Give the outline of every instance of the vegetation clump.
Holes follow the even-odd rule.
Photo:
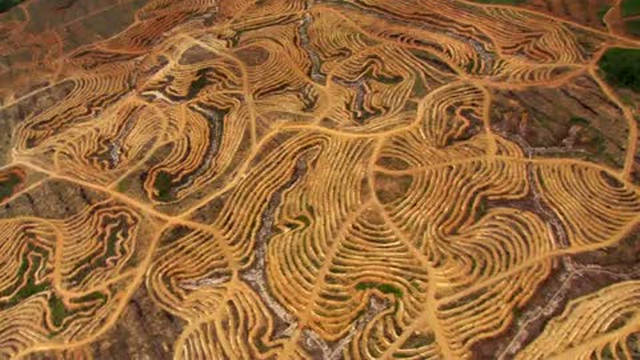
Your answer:
[[[29,255],[25,254],[23,257],[22,262],[16,276],[19,280],[26,276],[26,283],[20,283],[19,288],[15,287],[10,287],[0,292],[0,298],[13,294],[6,303],[0,302],[0,309],[8,308],[17,304],[36,294],[46,291],[50,286],[49,281],[42,282],[38,282],[36,278],[36,273],[41,267],[43,260],[42,255],[39,254],[29,259]],[[33,246],[29,245],[28,248],[31,251],[37,251]]]
[[[611,6],[609,5],[603,5],[598,12],[598,16],[601,21],[601,22],[604,26],[604,23],[605,25],[604,18],[611,8]]]
[[[621,12],[622,16],[626,17],[627,16],[631,16],[640,14],[640,0],[624,0],[621,5]]]
[[[0,202],[1,202],[13,195],[16,186],[20,184],[22,180],[18,174],[14,173],[10,173],[7,179],[0,180]]]
[[[11,8],[21,3],[24,0],[0,0],[0,13],[8,11]]]
[[[625,29],[628,33],[636,36],[640,36],[640,19],[635,19],[637,20],[630,20],[626,22],[625,23]]]
[[[356,290],[378,289],[381,292],[385,294],[392,294],[400,298],[403,296],[402,290],[390,284],[385,283],[369,282],[361,282],[356,285]]]
[[[155,179],[154,186],[157,192],[157,198],[161,201],[168,202],[166,201],[170,201],[174,198],[171,193],[172,183],[171,178],[169,174],[165,172],[161,172],[157,174]]]
[[[611,48],[602,57],[599,62],[600,69],[604,72],[607,82],[614,85],[630,89],[640,93],[640,50],[635,49],[617,48]]]

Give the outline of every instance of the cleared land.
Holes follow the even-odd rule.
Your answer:
[[[628,1],[524,0],[520,1],[406,0],[398,1],[206,0],[28,0],[0,15],[0,182],[0,359],[608,359],[640,359],[640,154],[638,149],[640,39],[624,27],[637,20]]]

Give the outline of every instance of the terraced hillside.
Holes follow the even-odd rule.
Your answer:
[[[632,0],[521,0],[25,0],[0,15],[0,187],[0,359],[640,359],[640,159],[638,131],[640,116],[640,38],[633,25],[639,19]]]

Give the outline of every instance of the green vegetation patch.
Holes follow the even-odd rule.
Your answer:
[[[602,24],[605,25],[604,18],[607,13],[611,8],[611,6],[609,5],[603,5],[598,12],[598,17],[601,21]]]
[[[0,202],[1,202],[10,197],[14,193],[15,187],[21,183],[22,181],[21,177],[15,173],[10,173],[8,178],[4,180],[0,181]]]
[[[172,187],[172,181],[171,176],[166,172],[162,171],[157,174],[154,183],[154,188],[157,192],[157,199],[161,201],[166,202],[171,201],[173,198],[171,191]]]
[[[292,230],[297,229],[301,229],[301,230],[305,229],[309,227],[311,223],[310,219],[306,216],[304,215],[300,215],[294,218],[295,222],[291,222],[286,224],[287,227]]]
[[[14,306],[32,296],[45,291],[49,289],[50,285],[48,282],[44,283],[36,284],[33,279],[30,278],[25,286],[20,289],[8,302],[5,306],[7,308]]]
[[[71,316],[75,313],[87,311],[93,308],[103,306],[108,302],[108,297],[104,294],[98,291],[96,291],[77,298],[70,298],[69,300],[71,304],[68,308],[62,299],[55,294],[51,294],[48,300],[48,305],[50,312],[51,320],[56,329],[54,329],[48,334],[48,338],[52,338],[58,335],[68,327],[69,323],[68,321],[65,325],[65,319]]]
[[[23,255],[22,261],[16,279],[17,283],[0,293],[0,297],[7,296],[14,293],[12,297],[5,303],[0,302],[0,309],[8,308],[14,306],[32,296],[50,289],[50,282],[46,281],[38,283],[36,281],[36,274],[47,260],[48,254],[45,250],[35,247],[29,243],[28,247],[29,251]],[[22,286],[22,278],[26,277],[27,281]]]
[[[575,116],[570,118],[570,125],[578,125],[586,127],[590,126],[590,121],[587,119],[580,117]]]
[[[117,184],[116,189],[117,191],[122,193],[126,192],[129,188],[131,183],[131,180],[128,178],[124,178],[126,179],[123,179]]]
[[[415,79],[415,81],[411,92],[413,96],[418,97],[420,98],[425,96],[428,92],[428,90],[425,85],[420,75],[416,74]]]
[[[105,304],[108,300],[107,296],[102,293],[98,291],[97,291],[90,293],[79,298],[70,299],[72,303],[83,303],[100,302],[101,304]]]
[[[376,289],[380,291],[385,294],[393,294],[399,298],[403,296],[402,290],[390,284],[385,283],[369,282],[361,282],[356,285],[356,290]]]
[[[640,19],[635,19],[637,20],[631,20],[626,22],[625,24],[625,28],[628,33],[633,35],[636,36],[640,36]]]
[[[194,81],[190,84],[189,94],[194,94],[194,96],[201,90],[209,83],[206,77],[207,76],[200,76]]]
[[[634,49],[616,48],[612,48],[605,53],[600,60],[599,65],[600,69],[604,72],[608,83],[621,87],[627,88],[640,93],[640,50]]]
[[[624,0],[621,5],[621,12],[623,17],[629,16],[636,15],[640,14],[640,0]]]
[[[21,3],[24,0],[0,0],[0,13],[8,11],[11,8]]]
[[[71,314],[67,310],[65,306],[63,301],[58,297],[56,295],[52,295],[49,299],[48,304],[51,311],[51,315],[53,324],[57,327],[61,326],[65,318]]]
[[[311,223],[310,219],[307,216],[303,215],[299,215],[301,216],[298,216],[294,219],[296,220],[302,223],[303,223],[304,227],[305,228],[309,227]]]
[[[118,236],[121,232],[117,230],[113,230],[109,235],[107,241],[107,251],[106,258],[110,258],[114,257],[118,255],[116,248],[116,245],[118,240]],[[106,262],[106,259],[102,260]]]
[[[83,281],[86,277],[90,275],[92,271],[98,268],[104,268],[108,267],[107,260],[119,256],[127,251],[124,242],[118,243],[120,237],[127,238],[128,225],[124,222],[120,222],[117,226],[113,227],[109,226],[104,228],[109,229],[107,234],[101,234],[99,238],[101,242],[104,242],[106,247],[106,254],[101,256],[101,248],[91,254],[87,254],[83,260],[79,262],[76,268],[75,275],[69,279],[72,283],[77,284]]]
[[[486,198],[482,197],[478,202],[475,211],[475,220],[478,221],[485,216],[488,212],[488,202]],[[472,201],[471,203],[469,203],[470,209],[471,211],[474,205]]]

